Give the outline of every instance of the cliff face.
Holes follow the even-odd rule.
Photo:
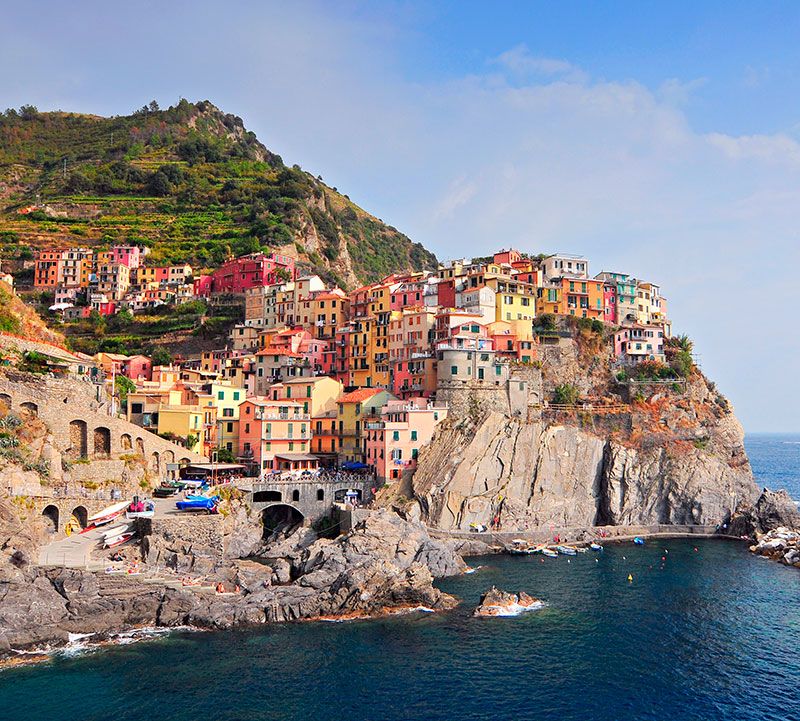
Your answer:
[[[494,410],[475,423],[466,419],[445,427],[423,453],[411,486],[422,520],[435,528],[468,530],[472,523],[508,530],[605,525],[671,524],[714,525],[728,519],[735,507],[753,504],[759,495],[743,446],[743,431],[727,402],[699,374],[679,397],[656,392],[648,401],[632,403],[630,412],[601,417],[542,414],[540,420],[513,419]]]

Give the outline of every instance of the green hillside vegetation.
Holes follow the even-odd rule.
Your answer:
[[[375,280],[391,272],[435,267],[436,257],[401,233],[378,220],[298,166],[287,167],[279,156],[267,150],[236,116],[223,113],[210,103],[183,101],[163,111],[154,102],[131,115],[107,118],[59,112],[40,113],[30,105],[0,114],[0,255],[13,259],[28,259],[32,248],[77,246],[107,247],[118,242],[149,247],[148,264],[187,262],[200,269],[213,269],[229,257],[262,250],[277,250],[295,256],[306,268],[344,286]],[[345,244],[352,260],[352,268],[339,257]],[[25,215],[18,211],[33,205],[40,209]]]

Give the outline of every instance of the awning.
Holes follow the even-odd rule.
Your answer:
[[[290,461],[317,461],[318,459],[317,455],[298,453],[276,453],[274,457],[278,459]]]
[[[344,470],[361,470],[369,467],[365,464],[358,461],[347,461],[341,464],[341,468]]]

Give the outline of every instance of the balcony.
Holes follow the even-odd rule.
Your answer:
[[[306,421],[310,419],[310,414],[303,413],[299,414],[262,413],[255,412],[255,420],[267,420],[290,421]]]

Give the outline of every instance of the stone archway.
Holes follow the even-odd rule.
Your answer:
[[[133,445],[133,441],[131,435],[124,432],[120,437],[120,444],[121,450],[126,451],[132,450]]]
[[[151,472],[158,474],[160,471],[160,457],[157,452],[153,452],[150,457],[148,467]]]
[[[295,489],[292,493],[292,501],[296,503],[300,501],[300,493],[299,489]]]
[[[304,518],[303,514],[296,508],[287,504],[277,504],[266,507],[261,513],[264,539],[268,537],[277,530],[283,528],[291,528],[303,522]]]
[[[58,532],[59,528],[59,510],[57,506],[50,504],[45,507],[42,512],[42,516],[45,520],[46,528],[47,532],[54,534]]]
[[[80,505],[73,508],[69,519],[65,527],[65,532],[70,535],[77,533],[86,528],[88,524],[88,511],[85,506]]]
[[[136,440],[136,453],[144,459],[145,451],[144,442],[142,438],[138,437]]]
[[[170,450],[166,450],[161,454],[162,461],[166,464],[175,464],[175,456],[174,452]]]
[[[70,446],[66,454],[70,460],[77,460],[87,458],[88,453],[87,428],[86,422],[77,418],[69,423],[69,432]]]
[[[253,492],[253,503],[268,502],[274,503],[275,502],[282,502],[282,495],[280,491],[270,490],[264,490],[260,491]]]
[[[12,408],[12,399],[10,395],[3,393],[0,396],[0,413],[4,414],[10,412]]]
[[[29,418],[38,418],[38,405],[33,402],[22,402],[20,405],[21,414]]]
[[[111,431],[106,427],[100,426],[95,428],[93,436],[94,456],[98,458],[108,458],[111,454]]]
[[[325,493],[324,494],[324,489],[320,488],[318,488],[316,492],[316,500],[319,501],[324,501]]]

